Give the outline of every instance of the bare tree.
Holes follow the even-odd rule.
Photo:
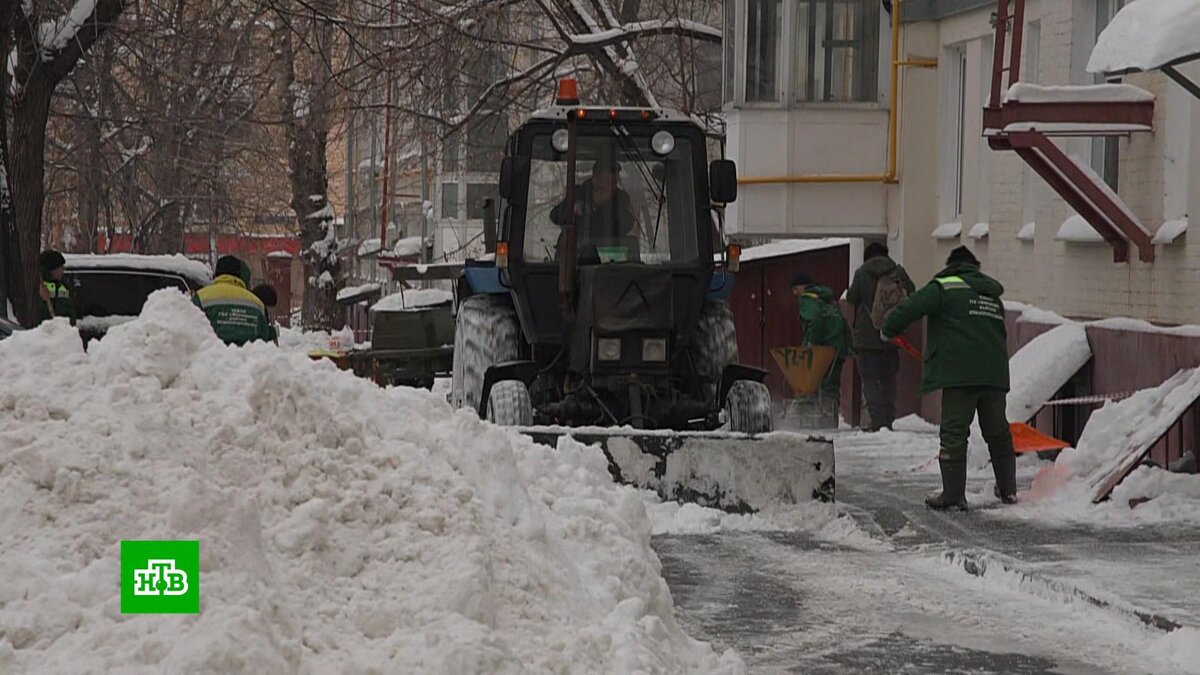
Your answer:
[[[23,0],[15,10],[16,20],[13,25],[15,60],[13,64],[11,140],[12,151],[10,172],[15,218],[16,246],[6,246],[4,264],[4,293],[12,303],[17,316],[24,324],[32,321],[38,286],[36,259],[42,238],[42,218],[45,193],[45,141],[52,98],[58,85],[68,76],[91,47],[119,18],[129,0],[80,0],[69,7],[64,3]]]

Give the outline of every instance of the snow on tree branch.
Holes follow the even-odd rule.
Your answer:
[[[676,19],[643,21],[624,25],[616,28],[577,35],[569,35],[568,40],[572,45],[591,47],[606,46],[623,42],[634,41],[640,38],[658,35],[677,35],[720,44],[723,36],[719,29],[689,20],[674,18]]]

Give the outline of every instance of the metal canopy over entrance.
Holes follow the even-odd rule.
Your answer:
[[[1151,235],[1119,197],[1101,178],[1066,155],[1050,138],[1056,136],[1110,136],[1153,131],[1154,99],[1148,93],[1128,85],[1105,85],[1053,87],[1020,84],[1020,70],[1025,8],[1025,0],[998,0],[995,18],[996,31],[991,88],[989,101],[983,112],[983,127],[991,148],[1000,151],[1014,151],[1113,247],[1115,262],[1128,262],[1130,243],[1137,248],[1139,260],[1153,263],[1155,254]],[[1004,90],[1005,72],[1009,88]]]

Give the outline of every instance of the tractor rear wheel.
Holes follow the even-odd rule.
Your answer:
[[[484,375],[491,366],[519,359],[521,335],[516,314],[507,297],[477,295],[466,299],[459,307],[456,322],[452,375],[451,404],[456,407],[480,409]]]
[[[747,380],[740,380],[733,383],[727,395],[726,410],[731,431],[750,433],[763,433],[772,431],[773,427],[772,402],[769,390],[764,383]]]

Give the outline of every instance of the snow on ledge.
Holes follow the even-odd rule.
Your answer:
[[[386,296],[370,308],[372,312],[388,312],[411,311],[439,305],[453,300],[453,294],[450,290],[438,289],[410,289]]]
[[[978,240],[988,237],[990,232],[990,224],[987,222],[978,222],[969,231],[968,236],[973,239]]]
[[[1061,86],[1041,85],[1019,82],[1011,87],[1005,95],[1004,102],[1038,103],[1113,102],[1143,102],[1156,100],[1153,94],[1141,88],[1127,84],[1106,84]]]
[[[1095,134],[1134,133],[1152,131],[1153,126],[1128,123],[1092,123],[1070,122],[1035,122],[1015,122],[1005,126],[1004,131],[1008,133],[1030,131],[1039,131],[1050,134],[1059,133],[1073,133],[1087,135],[1082,132],[1091,132]]]
[[[1024,225],[1017,234],[1017,239],[1020,241],[1024,241],[1031,242],[1035,241],[1036,226],[1036,222],[1029,222]]]
[[[962,222],[951,222],[942,224],[934,229],[931,236],[936,239],[946,240],[959,238],[962,231]]]
[[[842,238],[823,238],[821,239],[789,239],[775,240],[765,244],[747,247],[742,250],[740,261],[744,263],[751,261],[795,254],[810,251],[837,247],[850,244],[850,240]],[[721,260],[722,255],[719,251],[714,257],[717,262]]]
[[[381,283],[368,283],[363,285],[343,288],[337,292],[336,299],[339,302],[355,296],[376,292],[381,289]]]
[[[1056,235],[1056,240],[1073,243],[1104,243],[1104,237],[1091,226],[1082,216],[1075,214],[1063,222]]]
[[[360,258],[377,254],[381,251],[382,247],[381,238],[368,238],[361,242],[357,250],[357,254]]]
[[[1165,245],[1174,243],[1180,237],[1185,234],[1188,228],[1188,217],[1164,222],[1152,239],[1152,243],[1156,245],[1160,244]]]
[[[1200,17],[1195,0],[1137,0],[1119,11],[1098,38],[1086,69],[1094,73],[1118,73],[1151,70],[1190,56],[1200,53]]]

